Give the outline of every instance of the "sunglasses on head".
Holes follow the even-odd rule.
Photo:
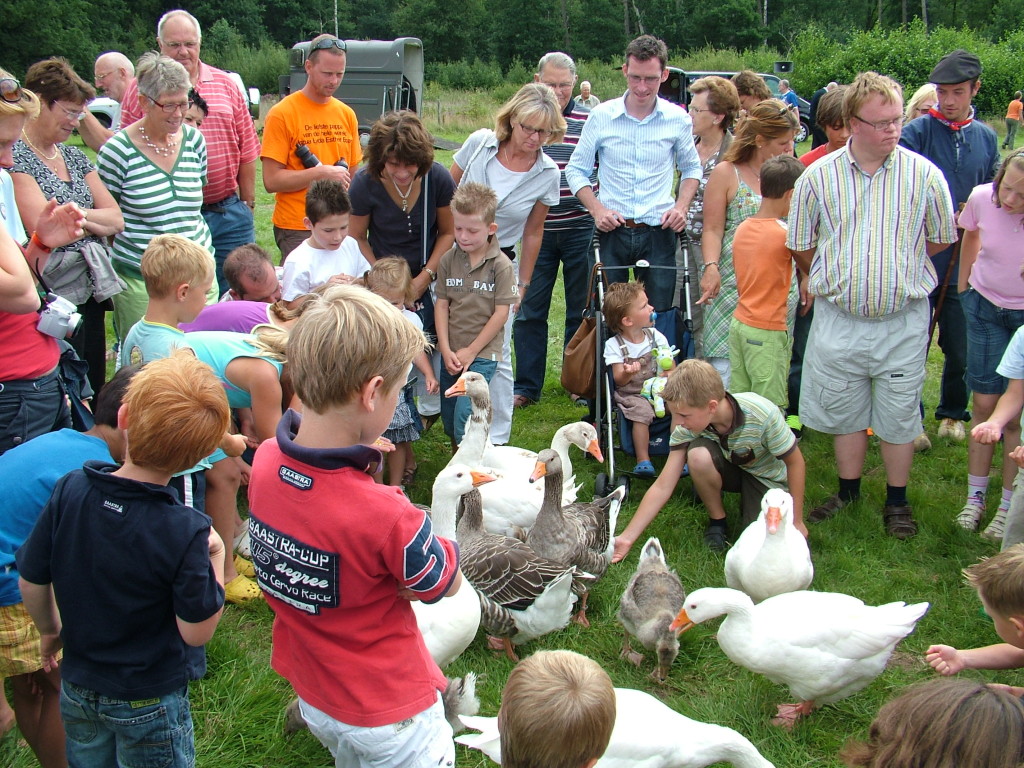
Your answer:
[[[0,98],[9,103],[17,103],[23,100],[28,101],[29,98],[27,94],[22,88],[18,80],[11,78],[2,78],[0,81]]]
[[[311,51],[329,50],[335,48],[342,52],[347,51],[347,46],[344,40],[338,38],[330,37],[322,40],[312,46]]]

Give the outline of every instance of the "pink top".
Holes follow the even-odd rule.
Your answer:
[[[216,304],[206,306],[192,323],[179,324],[179,329],[187,333],[198,331],[228,331],[249,334],[256,325],[270,322],[268,313],[270,305],[264,302],[242,301],[223,301]]]
[[[1021,246],[1024,215],[1010,215],[992,202],[993,184],[987,183],[974,188],[959,218],[959,226],[968,231],[978,231],[980,235],[980,249],[968,281],[971,286],[992,303],[1004,309],[1024,310],[1024,281],[1021,277]]]

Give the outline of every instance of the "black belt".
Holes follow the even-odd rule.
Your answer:
[[[515,249],[513,245],[508,247],[501,247],[500,250],[511,260],[515,260],[516,256]]]
[[[233,193],[219,201],[212,203],[202,205],[201,210],[202,212],[225,213],[225,209],[226,205],[238,200],[238,195]]]

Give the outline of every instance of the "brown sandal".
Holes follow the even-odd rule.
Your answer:
[[[913,537],[918,533],[918,527],[912,516],[912,508],[908,505],[886,505],[883,509],[883,519],[887,535],[903,540]]]
[[[418,465],[410,467],[406,467],[403,473],[402,480],[402,486],[410,486],[415,480],[418,470]]]
[[[842,509],[852,502],[844,500],[837,495],[833,495],[827,499],[820,505],[812,509],[807,516],[807,522],[816,523],[832,518]]]

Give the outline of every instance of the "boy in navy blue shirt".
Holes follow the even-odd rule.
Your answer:
[[[92,461],[61,479],[17,558],[23,600],[39,631],[44,668],[56,666],[56,654],[63,646],[61,711],[70,766],[86,768],[149,764],[194,766],[193,730],[188,700],[188,682],[205,674],[205,655],[202,647],[212,636],[222,612],[224,546],[206,515],[179,503],[175,492],[166,486],[172,474],[189,468],[218,445],[230,421],[224,388],[212,371],[185,350],[148,364],[133,378],[118,417],[118,426],[126,430],[126,455],[122,467]]]

